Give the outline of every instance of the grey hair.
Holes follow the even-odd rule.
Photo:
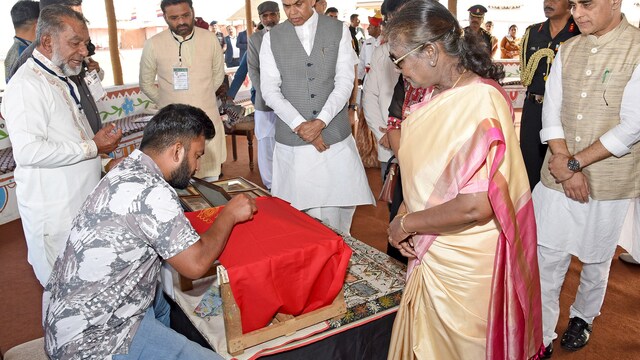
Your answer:
[[[493,63],[484,43],[479,37],[473,34],[465,34],[458,22],[451,12],[438,1],[430,0],[410,0],[399,8],[387,25],[388,38],[390,43],[398,43],[407,51],[424,44],[437,42],[441,44],[443,49],[446,54],[459,60],[459,70],[467,69],[484,78],[493,79],[497,81],[501,80],[505,75],[502,65]]]
[[[81,13],[77,12],[66,6],[57,4],[47,6],[41,9],[36,29],[36,33],[35,46],[41,46],[42,37],[46,35],[57,36],[60,32],[64,31],[67,25],[65,24],[64,19],[65,18],[76,20],[85,24],[88,22]]]

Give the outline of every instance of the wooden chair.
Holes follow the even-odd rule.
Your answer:
[[[48,360],[48,357],[45,352],[44,347],[44,338],[41,337],[16,346],[8,350],[4,355],[4,360]]]
[[[255,122],[251,116],[251,120],[236,123],[232,129],[225,129],[226,135],[231,135],[232,139],[232,148],[233,160],[237,162],[237,147],[236,136],[238,135],[247,137],[248,150],[249,154],[249,167],[252,172],[254,168],[253,155],[253,141],[255,125]]]

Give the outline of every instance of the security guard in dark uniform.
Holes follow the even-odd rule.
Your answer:
[[[520,75],[523,86],[528,87],[524,103],[521,121],[520,136],[520,144],[530,184],[532,190],[540,180],[540,171],[543,165],[547,145],[541,143],[539,134],[542,127],[542,108],[544,99],[545,83],[553,60],[561,44],[572,37],[581,34],[571,15],[568,1],[550,5],[545,2],[545,15],[548,19],[544,22],[532,25],[528,27],[522,39],[520,59]]]
[[[484,20],[484,15],[488,10],[484,6],[480,5],[474,5],[468,9],[469,13],[469,21],[470,25],[464,28],[465,35],[471,33],[476,35],[480,37],[485,43],[487,47],[488,52],[491,53],[492,47],[491,34],[482,27]]]

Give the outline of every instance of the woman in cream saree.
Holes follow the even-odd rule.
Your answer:
[[[402,124],[400,147],[398,156],[403,173],[402,180],[405,210],[389,226],[389,242],[410,258],[407,283],[393,329],[389,359],[521,359],[538,358],[542,347],[539,275],[537,266],[535,224],[528,181],[513,125],[513,112],[506,94],[494,80],[505,75],[500,67],[492,64],[480,41],[463,36],[459,24],[443,6],[436,2],[412,1],[402,8],[389,25],[391,59],[401,70],[406,79],[422,87],[435,86],[434,97],[413,107],[410,115]]]

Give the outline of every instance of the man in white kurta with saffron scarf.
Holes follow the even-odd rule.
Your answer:
[[[288,201],[295,207],[321,220],[345,234],[349,234],[355,206],[375,203],[352,135],[347,113],[347,104],[353,85],[354,69],[357,59],[351,45],[351,36],[343,23],[326,16],[319,16],[313,9],[313,0],[283,0],[282,5],[289,20],[276,26],[264,36],[260,54],[261,72],[261,88],[264,99],[276,114],[276,145],[274,155],[272,193]]]
[[[213,122],[216,132],[215,137],[207,142],[206,151],[196,176],[210,180],[216,180],[220,177],[222,163],[226,160],[226,145],[224,128],[220,119],[215,92],[222,83],[225,75],[221,49],[214,33],[195,26],[195,16],[191,0],[162,0],[161,6],[165,20],[170,28],[146,40],[140,63],[140,86],[142,91],[161,108],[169,104],[180,103],[191,105],[203,109]],[[157,76],[158,85],[154,84]]]
[[[41,12],[33,56],[17,71],[8,84],[2,104],[2,114],[6,121],[16,163],[14,177],[17,185],[16,194],[28,251],[28,260],[43,287],[49,278],[53,265],[69,234],[72,221],[81,205],[100,179],[101,161],[97,154],[114,151],[122,135],[121,130],[116,131],[113,126],[105,126],[94,135],[80,103],[78,88],[68,77],[80,73],[83,58],[88,54],[86,46],[89,36],[85,20],[82,15],[65,6],[51,5]]]

